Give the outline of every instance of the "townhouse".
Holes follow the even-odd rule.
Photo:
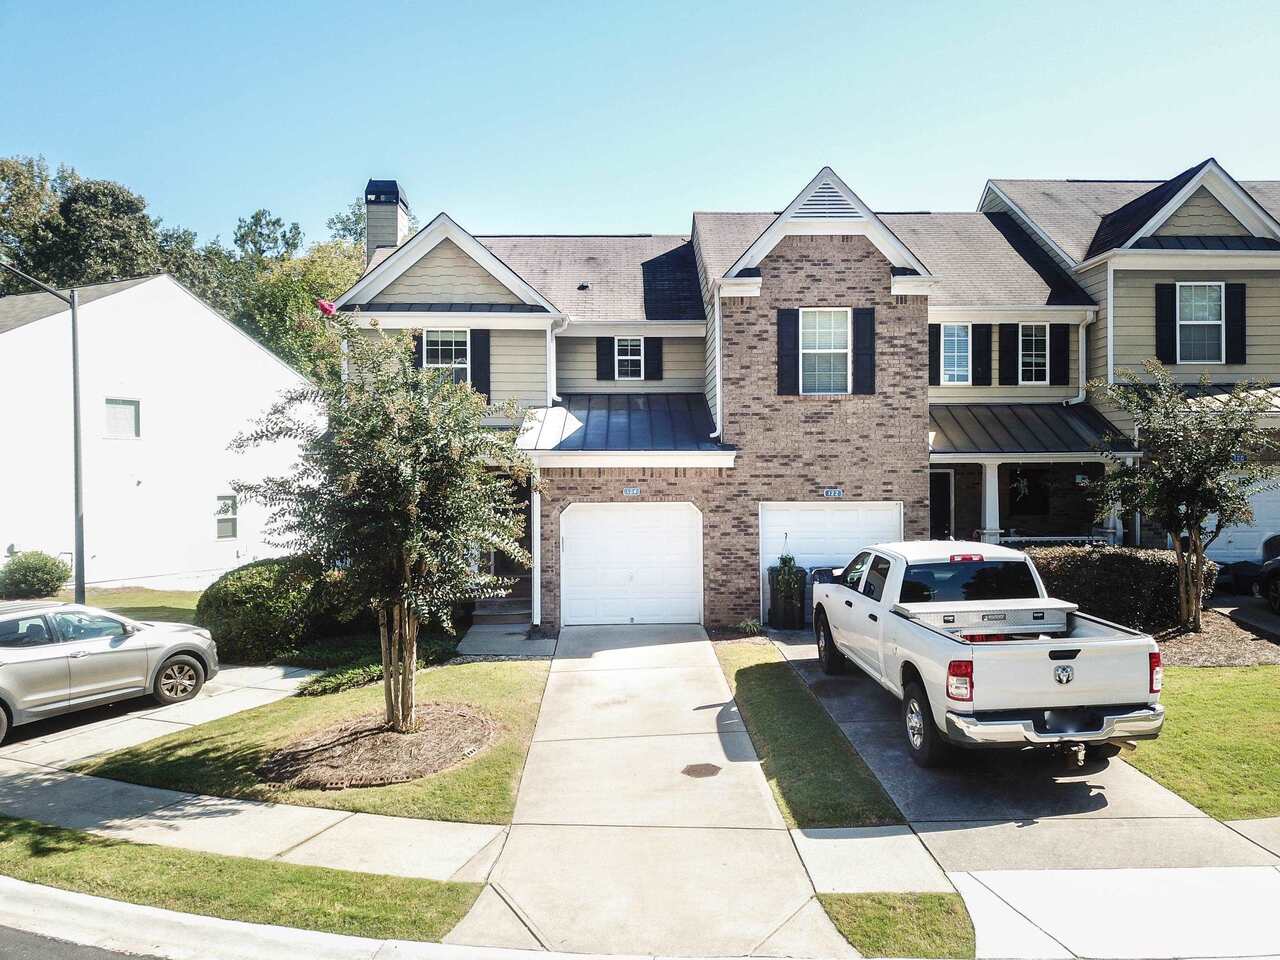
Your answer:
[[[688,236],[473,236],[444,212],[408,237],[408,201],[396,181],[371,180],[366,190],[369,268],[337,305],[385,328],[414,330],[422,364],[449,368],[495,401],[515,399],[524,410],[520,440],[538,464],[542,487],[528,496],[532,570],[513,571],[530,620],[548,629],[579,623],[701,622],[716,626],[760,617],[768,602],[767,569],[786,551],[803,566],[841,565],[868,542],[934,536],[1013,542],[1155,538],[1135,517],[1126,529],[1114,515],[1099,524],[1085,488],[1104,468],[1102,448],[1140,457],[1131,426],[1088,394],[1087,383],[1156,355],[1190,385],[1207,369],[1218,388],[1240,378],[1274,382],[1280,374],[1280,182],[1239,184],[1211,159],[1166,182],[989,181],[974,213],[875,213],[829,168],[824,168],[779,212],[694,212]],[[1231,551],[1262,557],[1280,505],[1260,501],[1260,523],[1228,537]]]

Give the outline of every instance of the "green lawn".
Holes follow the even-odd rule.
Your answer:
[[[861,954],[868,957],[973,958],[975,954],[975,937],[973,927],[962,899],[958,894],[867,893],[863,894],[821,894],[819,898],[836,927]]]
[[[86,603],[121,614],[132,619],[147,621],[193,622],[195,607],[202,591],[165,591],[131,587],[122,588],[88,589],[86,593]],[[58,595],[58,599],[69,602],[73,595],[67,590]]]
[[[384,876],[218,855],[104,839],[84,833],[20,820],[0,818],[0,873],[29,882],[188,913],[357,936],[439,941],[466,914],[483,885]]]
[[[753,642],[721,642],[714,645],[721,664],[785,820],[792,827],[882,825],[904,822],[899,812],[837,726],[772,644]]]
[[[327,696],[290,698],[163,737],[83,764],[80,772],[164,788],[231,797],[257,799],[387,815],[482,823],[510,823],[515,796],[548,673],[548,662],[507,660],[443,665],[417,673],[417,702],[465,703],[497,720],[501,726],[495,743],[464,764],[409,783],[331,791],[273,789],[256,778],[255,769],[277,746],[350,717],[383,709],[383,691],[380,683]]]
[[[1167,709],[1166,723],[1159,739],[1140,743],[1137,750],[1126,757],[1130,763],[1207,813],[1222,820],[1280,816],[1280,666],[1230,667],[1169,667],[1165,672],[1162,700]]]

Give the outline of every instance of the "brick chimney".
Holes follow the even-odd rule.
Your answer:
[[[377,249],[381,247],[397,247],[407,239],[409,226],[409,210],[407,199],[395,180],[382,180],[370,179],[365,190],[366,218],[366,264],[372,260]]]

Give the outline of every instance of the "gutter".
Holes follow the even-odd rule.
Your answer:
[[[723,423],[722,351],[721,334],[721,285],[718,278],[713,285],[714,308],[713,316],[714,339],[716,351],[716,369],[715,373],[717,390],[715,418],[715,428],[709,436],[713,439],[718,439],[722,436]]]

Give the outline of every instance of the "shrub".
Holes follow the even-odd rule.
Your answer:
[[[65,586],[72,573],[70,566],[62,560],[39,551],[27,551],[14,554],[0,570],[0,599],[32,599],[52,596]]]
[[[1032,547],[1026,551],[1034,562],[1050,596],[1076,603],[1081,611],[1126,626],[1150,632],[1162,631],[1177,626],[1179,621],[1178,566],[1174,551],[1113,547],[1061,547]],[[1209,562],[1204,595],[1209,597],[1217,574],[1217,566]]]
[[[297,560],[289,557],[255,561],[227,572],[203,592],[196,607],[196,624],[208,628],[218,645],[220,658],[231,663],[261,663],[296,647],[303,636],[306,624],[308,600],[314,589],[314,580]]]

